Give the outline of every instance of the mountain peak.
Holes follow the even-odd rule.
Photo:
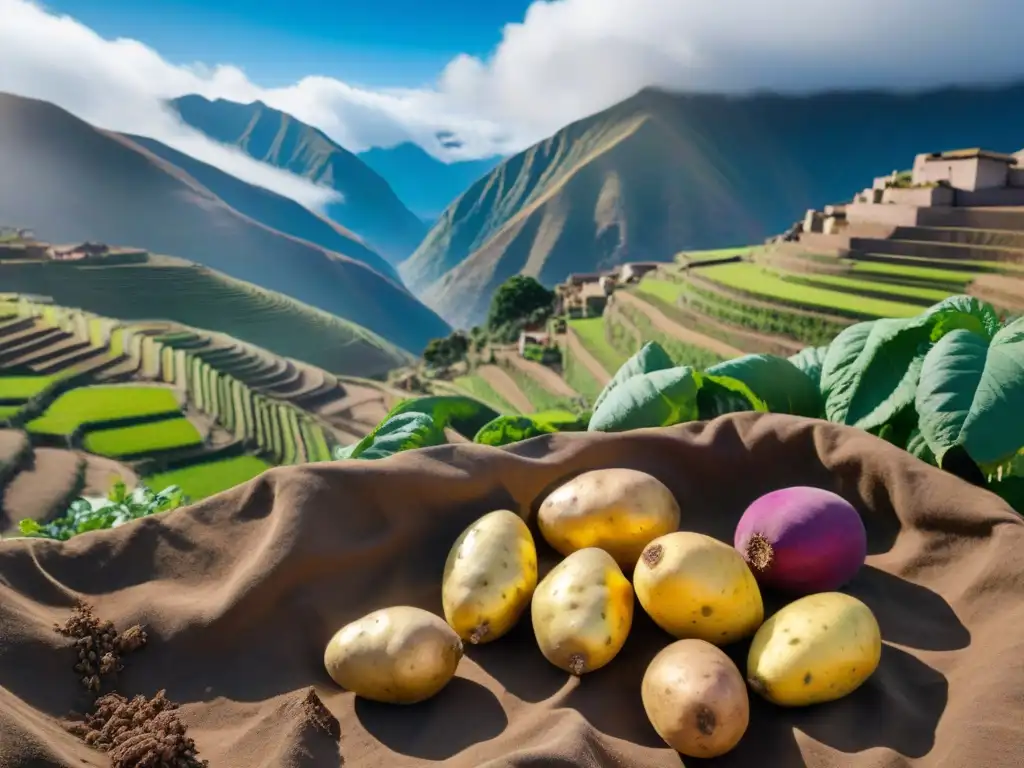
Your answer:
[[[328,206],[326,213],[334,221],[359,235],[393,264],[397,264],[414,251],[425,232],[425,225],[401,201],[385,179],[355,155],[339,145],[320,130],[258,100],[247,104],[222,99],[210,100],[197,94],[176,99],[172,102],[184,122],[219,142],[235,146],[255,159],[303,177],[340,193],[341,201]]]

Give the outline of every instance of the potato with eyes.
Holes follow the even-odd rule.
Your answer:
[[[532,604],[532,619],[535,635],[543,655],[554,665],[577,676],[599,669],[609,663],[622,649],[631,628],[634,606],[633,588],[613,558],[602,549],[584,548],[571,554],[549,572],[534,592]]]
[[[482,517],[465,529],[453,545],[446,560],[442,582],[442,604],[446,620],[464,641],[474,644],[491,642],[507,633],[517,622],[530,601],[537,583],[537,554],[532,535],[524,521],[510,510],[497,510]]]
[[[395,606],[372,612],[342,627],[330,640],[325,650],[324,663],[329,675],[337,684],[363,698],[386,703],[414,704],[434,696],[450,682],[464,653],[462,641],[447,623],[435,614],[413,606]]]
[[[575,477],[551,492],[539,507],[537,521],[542,536],[556,551],[565,556],[588,546],[606,550],[623,569],[631,569],[647,544],[658,537],[678,529],[681,515],[679,505],[670,490],[656,478],[641,471],[625,468],[610,468],[589,471]]]

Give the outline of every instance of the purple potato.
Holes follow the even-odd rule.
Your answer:
[[[816,487],[796,486],[773,491],[759,497],[744,512],[735,530],[734,545],[762,585],[793,594],[803,595],[836,590],[851,580],[864,564],[867,553],[866,531],[860,515],[852,505],[837,494]]]

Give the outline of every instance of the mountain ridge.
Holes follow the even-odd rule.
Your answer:
[[[301,176],[338,192],[342,200],[325,205],[326,216],[357,234],[393,265],[399,264],[416,248],[426,230],[426,225],[404,205],[387,181],[355,155],[337,144],[322,131],[260,101],[244,104],[223,99],[210,100],[195,93],[170,100],[170,105],[186,124],[217,141],[237,147],[253,158]]]
[[[8,182],[0,186],[0,218],[33,228],[45,240],[60,242],[91,240],[136,247],[197,262],[230,276],[283,294],[364,327],[408,351],[418,354],[430,339],[447,334],[449,326],[401,286],[361,262],[278,231],[234,209],[183,170],[120,134],[99,130],[49,102],[0,93],[0,163]]]
[[[388,148],[374,147],[356,155],[385,179],[403,202],[421,219],[433,223],[449,204],[481,177],[492,170],[504,158],[497,156],[475,160],[454,161],[449,164],[436,158],[417,144],[407,141]]]
[[[612,107],[574,122],[507,160],[474,184],[444,211],[414,254],[398,268],[407,286],[456,327],[481,321],[490,295],[500,282],[515,273],[531,274],[550,287],[571,272],[587,272],[632,260],[670,260],[676,252],[753,244],[785,229],[808,209],[849,198],[875,176],[908,166],[918,152],[980,145],[1015,152],[1024,133],[1024,83],[992,88],[946,88],[908,95],[869,91],[837,92],[801,97],[767,94],[736,96],[678,94],[648,87]]]

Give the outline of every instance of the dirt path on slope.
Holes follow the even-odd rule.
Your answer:
[[[509,374],[497,365],[489,364],[477,367],[476,373],[486,382],[502,397],[511,405],[522,413],[531,413],[537,410],[516,384]]]
[[[632,307],[644,314],[658,330],[683,342],[709,350],[727,359],[742,356],[744,352],[718,339],[689,329],[677,323],[664,314],[661,310],[626,292],[621,291],[614,293],[615,301]]]
[[[503,352],[499,356],[539,383],[542,387],[553,394],[570,398],[575,398],[579,396],[557,373],[545,365],[523,358],[516,352],[509,353]]]
[[[600,363],[585,347],[575,332],[571,327],[567,327],[565,337],[567,345],[572,354],[583,364],[597,381],[600,386],[605,386],[613,375],[606,371]]]

